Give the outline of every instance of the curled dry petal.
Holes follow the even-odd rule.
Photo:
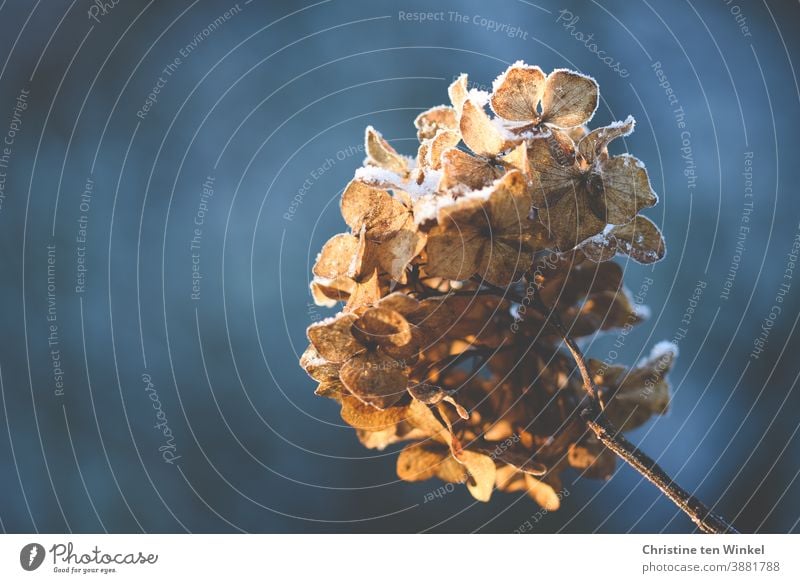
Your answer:
[[[578,152],[590,163],[599,158],[607,158],[608,155],[607,148],[610,142],[618,138],[628,136],[633,132],[635,125],[634,117],[630,116],[623,122],[617,122],[608,126],[595,129],[580,139],[578,143]]]
[[[658,199],[651,187],[646,170],[640,161],[630,155],[621,155],[608,159],[602,166],[602,203],[606,210],[606,221],[611,224],[622,225],[632,221],[638,212],[643,209],[655,205]]]
[[[368,162],[402,176],[408,171],[408,164],[406,159],[395,151],[395,149],[384,139],[380,133],[371,126],[367,126],[365,133],[365,146]]]
[[[612,229],[611,234],[617,242],[617,247],[619,251],[628,255],[639,263],[647,264],[656,262],[662,259],[666,252],[666,247],[661,233],[657,226],[647,218],[641,215],[637,215],[634,220],[627,224],[617,226]]]
[[[437,106],[422,113],[416,118],[414,124],[418,131],[417,135],[420,142],[434,138],[441,130],[458,130],[458,115],[454,107],[444,106]]]
[[[460,129],[464,143],[475,153],[482,156],[494,157],[510,144],[503,136],[498,128],[487,115],[483,108],[468,99],[463,103],[460,119]]]
[[[462,450],[456,459],[466,467],[469,473],[469,479],[467,483],[467,488],[475,499],[486,503],[490,498],[495,484],[496,474],[496,469],[495,462],[487,455],[466,450]]]
[[[342,363],[364,348],[353,335],[352,327],[357,318],[352,314],[342,314],[329,320],[313,324],[307,329],[307,336],[320,356],[331,363]]]
[[[444,152],[442,156],[442,176],[439,183],[439,188],[445,191],[453,189],[459,191],[465,188],[469,190],[480,190],[490,184],[500,176],[501,171],[485,159],[471,155],[458,149],[453,148]]]
[[[360,352],[342,365],[340,372],[341,381],[349,391],[363,402],[378,409],[385,409],[397,403],[405,393],[408,382],[408,373],[402,363],[389,356],[378,351]]]
[[[461,116],[462,106],[467,98],[468,90],[468,78],[467,74],[461,74],[458,78],[453,81],[448,88],[449,97],[457,115]]]
[[[327,241],[317,259],[312,271],[315,276],[327,279],[333,279],[352,276],[352,261],[359,251],[359,239],[351,234],[343,233],[334,236]]]
[[[406,481],[417,481],[430,479],[435,476],[447,482],[463,482],[467,480],[467,473],[464,467],[453,458],[447,449],[437,444],[430,444],[423,443],[408,445],[400,454],[397,461],[397,473],[400,478]]]

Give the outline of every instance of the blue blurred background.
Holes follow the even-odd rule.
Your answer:
[[[800,276],[790,255],[798,230],[800,92],[796,72],[798,3],[783,1],[444,1],[150,1],[1,1],[0,15],[0,232],[2,331],[0,338],[0,526],[7,532],[416,532],[512,532],[539,510],[528,498],[496,493],[490,504],[475,503],[462,488],[425,504],[425,496],[441,483],[400,483],[395,476],[396,447],[379,453],[362,448],[332,402],[313,395],[314,385],[296,363],[305,346],[305,326],[330,312],[311,306],[307,285],[315,254],[329,236],[345,229],[336,200],[362,158],[363,128],[373,124],[402,152],[415,154],[415,114],[447,100],[446,85],[462,71],[483,88],[518,58],[545,68],[571,67],[596,77],[603,97],[593,125],[634,115],[638,130],[616,150],[628,149],[645,162],[662,203],[646,213],[664,229],[669,256],[652,268],[624,263],[629,290],[644,291],[653,316],[615,348],[615,333],[586,344],[589,355],[632,364],[661,339],[676,340],[682,352],[672,375],[674,394],[670,414],[630,434],[682,484],[746,531],[796,532],[800,515],[798,307]],[[608,483],[567,476],[563,508],[536,521],[534,532],[691,532],[692,524],[633,471],[622,466]]]

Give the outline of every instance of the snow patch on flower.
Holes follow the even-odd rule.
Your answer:
[[[648,362],[657,362],[669,355],[673,358],[677,357],[679,353],[678,345],[670,341],[659,341],[652,349],[649,357],[640,360],[637,366],[640,367],[646,366]]]

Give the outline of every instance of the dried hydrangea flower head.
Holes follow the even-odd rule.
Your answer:
[[[366,161],[343,192],[340,209],[348,230],[329,239],[313,266],[312,294],[320,305],[344,304],[340,314],[308,327],[309,346],[300,363],[319,384],[317,393],[339,402],[342,416],[366,447],[381,449],[398,442],[408,442],[397,458],[397,475],[408,482],[433,478],[464,483],[477,500],[488,501],[494,489],[526,492],[545,509],[554,510],[560,505],[560,472],[571,467],[590,477],[606,478],[612,474],[616,458],[575,412],[586,406],[586,387],[562,341],[638,324],[645,316],[623,286],[622,268],[611,260],[618,252],[644,264],[662,259],[666,248],[658,228],[639,212],[657,202],[643,164],[629,155],[609,155],[609,143],[634,131],[633,118],[589,131],[598,102],[598,83],[585,75],[561,69],[545,75],[540,68],[517,62],[496,79],[491,95],[468,87],[467,75],[461,75],[449,88],[450,103],[422,112],[415,120],[419,145],[415,159],[400,154],[372,127],[366,128]],[[606,415],[626,430],[668,410],[669,390],[665,379],[677,351],[670,345],[664,345],[633,369],[590,360],[587,366]]]

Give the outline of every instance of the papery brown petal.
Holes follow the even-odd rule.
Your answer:
[[[409,482],[426,480],[435,476],[437,472],[437,468],[449,457],[449,453],[446,449],[439,447],[434,447],[424,444],[412,444],[405,447],[398,456],[397,463],[397,474],[401,479]]]
[[[371,305],[378,301],[381,296],[380,281],[378,275],[377,269],[373,269],[372,273],[365,277],[362,281],[354,283],[354,287],[350,295],[345,308],[344,312],[352,312],[363,306]]]
[[[591,163],[599,157],[607,156],[607,147],[609,143],[615,139],[629,135],[633,132],[635,124],[634,118],[630,116],[623,122],[617,122],[608,126],[595,129],[589,133],[579,141],[577,147],[579,152],[587,162]]]
[[[467,98],[468,88],[468,78],[467,74],[461,74],[457,79],[452,82],[448,88],[448,93],[452,104],[456,112],[456,114],[460,116],[464,102]]]
[[[429,436],[441,443],[449,445],[449,435],[447,429],[434,414],[429,406],[413,398],[408,408],[409,414],[408,422],[427,436]]]
[[[551,511],[559,510],[560,505],[560,500],[556,491],[552,486],[545,482],[534,478],[531,474],[526,474],[525,478],[529,496],[535,500],[544,510]]]
[[[436,106],[420,114],[414,121],[415,126],[418,130],[417,135],[420,141],[432,139],[441,130],[447,129],[449,130],[458,129],[458,116],[454,107],[444,106]]]
[[[394,148],[384,139],[380,133],[371,126],[367,126],[365,134],[365,146],[368,162],[402,176],[408,171],[408,164],[406,159],[396,152]]]
[[[581,251],[593,262],[600,263],[610,261],[617,254],[617,241],[615,237],[608,236],[601,234],[585,241],[580,247]]]
[[[417,257],[425,246],[427,235],[417,230],[412,216],[408,215],[406,227],[397,231],[388,239],[383,241],[375,247],[377,261],[384,271],[389,274],[392,279],[401,283],[406,283],[406,269],[413,259]]]
[[[530,172],[530,168],[528,156],[528,145],[526,142],[522,142],[518,145],[506,155],[501,157],[501,161],[509,168],[518,170],[527,176]]]
[[[523,491],[527,489],[526,481],[523,474],[518,471],[512,466],[507,465],[496,468],[496,486],[500,491],[509,492]]]
[[[390,344],[401,346],[410,342],[412,337],[410,324],[399,312],[383,307],[373,307],[367,309],[354,324],[355,329],[366,336],[368,340],[379,345]]]
[[[657,226],[647,218],[638,214],[633,221],[627,224],[614,227],[611,232],[617,242],[617,247],[619,251],[628,255],[639,263],[647,264],[659,261],[665,256],[666,248],[663,237]]]
[[[343,364],[340,371],[340,377],[346,388],[363,402],[378,409],[385,409],[397,403],[404,394],[408,383],[408,374],[402,363],[377,351],[369,351],[355,355]]]
[[[300,359],[300,364],[310,377],[321,383],[325,383],[338,380],[338,374],[339,366],[328,361],[321,357],[312,344],[307,347]]]
[[[477,270],[482,279],[494,285],[504,287],[521,278],[525,270],[529,269],[533,259],[533,249],[526,246],[522,240],[507,239],[503,240],[498,238],[490,240],[489,244],[484,248]]]
[[[431,141],[427,156],[429,165],[432,169],[437,170],[441,168],[442,164],[441,158],[444,152],[456,146],[460,142],[461,137],[458,131],[445,130],[438,133]]]
[[[404,315],[404,316],[416,310],[420,307],[420,302],[417,300],[402,292],[393,292],[380,300],[379,305],[384,308],[392,309]]]
[[[322,278],[333,279],[350,275],[351,267],[354,257],[358,251],[359,243],[358,238],[348,233],[343,233],[334,236],[326,242],[322,249],[312,270],[314,275]]]
[[[616,225],[622,225],[631,221],[640,210],[655,205],[658,200],[650,185],[647,173],[642,163],[634,157],[627,155],[621,155],[610,158],[602,164],[602,179],[603,201],[607,211],[607,222]]]
[[[341,205],[342,215],[349,227],[356,233],[366,228],[368,236],[373,239],[389,236],[405,226],[411,211],[399,201],[393,198],[386,190],[374,187],[357,180],[352,180],[346,188],[342,196]]]
[[[351,293],[355,290],[356,284],[351,278],[343,277],[332,280],[326,280],[314,279],[310,285],[310,290],[313,298],[316,305],[327,307],[333,307],[339,302],[346,302],[350,297]]]
[[[352,334],[352,326],[357,318],[351,314],[341,314],[336,317],[327,321],[313,324],[307,328],[307,336],[321,357],[330,362],[335,363],[342,363],[364,348]]]
[[[593,116],[598,104],[598,87],[596,81],[590,77],[571,71],[560,69],[552,72],[547,78],[542,99],[542,118],[545,123],[564,128],[569,128],[587,123]]]
[[[484,159],[454,148],[444,152],[442,156],[442,175],[439,185],[440,190],[458,189],[464,186],[469,190],[479,190],[490,184],[500,176],[501,171]]]
[[[459,231],[454,221],[445,222],[446,228],[436,227],[428,234],[427,251],[428,262],[425,270],[431,275],[453,280],[465,280],[470,278],[478,269],[481,256],[486,240],[466,224],[463,230]]]
[[[386,429],[404,421],[408,415],[407,407],[401,406],[390,407],[381,411],[370,405],[364,403],[356,397],[349,395],[344,395],[342,402],[341,416],[344,421],[354,428],[372,431],[380,431]]]
[[[521,66],[510,66],[501,78],[502,80],[495,88],[491,98],[491,107],[496,114],[508,120],[521,121],[537,120],[539,116],[537,108],[544,92],[545,80],[545,75],[539,67]]]
[[[607,224],[596,216],[589,204],[586,190],[582,185],[578,184],[573,192],[564,195],[555,205],[539,208],[539,218],[543,225],[548,228],[555,239],[558,249],[562,251],[570,250],[585,240],[602,232]]]
[[[474,104],[471,100],[467,99],[464,103],[460,118],[460,128],[463,141],[474,153],[483,156],[494,156],[507,147],[508,143],[498,128],[491,120],[482,108]]]
[[[573,143],[566,134],[554,130],[550,135],[531,140],[528,152],[528,156],[532,185],[531,189],[534,205],[541,208],[553,205],[566,196],[573,196],[579,187],[578,181],[580,174],[575,162],[575,151]]]
[[[336,380],[321,382],[315,391],[315,395],[327,398],[340,402],[347,391],[340,381]]]
[[[496,467],[494,462],[489,456],[482,454],[466,450],[462,450],[458,459],[468,470],[470,477],[467,483],[467,488],[475,499],[484,502],[489,501],[494,487],[496,475]]]

